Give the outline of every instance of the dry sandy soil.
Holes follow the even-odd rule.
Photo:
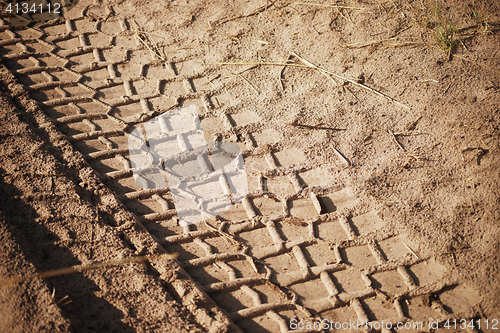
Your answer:
[[[440,327],[398,331],[471,331],[498,332],[500,325],[500,1],[347,1],[343,2],[247,1],[80,1],[61,18],[45,23],[25,21],[3,14],[0,29],[0,247],[0,332],[286,332],[308,323],[322,321],[421,322],[438,321]],[[136,185],[128,156],[127,135],[136,125],[177,108],[195,104],[207,139],[237,143],[243,151],[250,193],[247,199],[222,215],[186,228],[179,225],[169,189],[144,189]],[[44,278],[35,274],[76,266],[72,272]],[[469,324],[463,329],[450,323],[463,319]],[[141,262],[127,263],[127,259],[145,255]],[[177,260],[159,256],[166,253],[177,253]],[[94,270],[90,265],[103,262],[104,266]]]

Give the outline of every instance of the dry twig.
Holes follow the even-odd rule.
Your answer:
[[[286,124],[288,125],[301,128],[312,129],[335,130],[333,131],[344,131],[345,129],[334,128],[323,126],[324,125],[323,123],[319,123],[315,125],[311,125],[299,124],[295,121],[291,123]]]
[[[406,129],[408,132],[413,130],[418,122],[422,117],[422,115],[420,115],[417,119],[408,126],[407,127]]]

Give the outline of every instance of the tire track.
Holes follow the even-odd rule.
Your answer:
[[[441,268],[430,258],[419,258],[406,244],[402,237],[388,228],[371,205],[357,195],[353,187],[331,177],[326,185],[321,173],[328,169],[312,166],[300,151],[263,135],[269,128],[253,113],[240,112],[235,106],[225,107],[213,102],[230,87],[222,85],[206,88],[208,72],[187,57],[161,61],[154,57],[131,28],[131,19],[107,16],[105,20],[94,21],[85,16],[85,10],[76,18],[42,24],[36,28],[14,29],[4,22],[1,37],[2,57],[6,65],[26,87],[41,107],[92,167],[100,179],[137,218],[135,224],[144,226],[162,249],[180,253],[179,263],[208,295],[245,331],[289,331],[289,321],[295,318],[341,318],[346,312],[353,318],[375,321],[385,319],[396,321],[427,320],[429,301],[434,314],[443,321],[458,314],[448,311],[454,304],[443,304],[439,297],[426,301],[419,301],[434,295],[443,295],[452,302],[456,283],[443,274],[433,273]],[[197,105],[204,129],[211,138],[241,143],[249,175],[251,192],[245,200],[230,211],[205,223],[184,227],[178,224],[172,198],[168,190],[143,189],[136,184],[128,155],[127,134],[133,126],[175,108],[192,104]],[[180,284],[174,287],[179,301],[195,313]],[[471,318],[478,315],[473,303],[461,315]],[[105,11],[112,14],[114,5],[99,4]],[[118,228],[126,231],[133,223]]]

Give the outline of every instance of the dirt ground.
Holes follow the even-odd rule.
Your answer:
[[[4,14],[0,31],[1,87],[0,147],[0,223],[1,231],[0,272],[0,332],[85,332],[287,332],[304,323],[304,332],[320,330],[305,323],[324,320],[343,322],[351,320],[418,322],[440,321],[438,332],[477,331],[478,327],[449,327],[450,319],[481,322],[481,332],[496,332],[500,327],[500,67],[500,1],[345,1],[341,2],[247,1],[80,1],[63,18],[41,24],[24,22]],[[127,134],[136,125],[174,109],[195,104],[208,140],[236,142],[243,151],[250,194],[246,200],[216,218],[184,229],[178,222],[169,190],[141,189],[133,180],[127,145]],[[176,252],[178,259],[153,259],[42,279],[36,278],[14,283],[5,280],[73,266],[86,267],[91,263]],[[436,331],[427,326],[422,329],[393,331]]]

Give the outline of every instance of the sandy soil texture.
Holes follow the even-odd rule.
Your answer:
[[[353,320],[416,323],[438,320],[440,332],[451,332],[450,320],[474,321],[464,330],[496,332],[492,322],[500,319],[500,162],[500,3],[496,1],[347,1],[343,2],[245,1],[81,1],[62,18],[44,23],[20,23],[4,13],[0,27],[1,90],[0,145],[0,226],[2,230],[0,279],[114,260],[176,252],[178,258],[119,264],[45,279],[35,278],[19,283],[0,282],[0,308],[3,331],[238,332],[285,332],[298,328],[291,323]],[[180,224],[169,189],[143,188],[134,179],[127,137],[137,125],[183,106],[195,105],[207,140],[236,143],[243,153],[249,189],[247,198],[226,213],[186,228]],[[189,133],[184,134],[185,144],[191,145]],[[429,326],[414,331],[435,331]]]

